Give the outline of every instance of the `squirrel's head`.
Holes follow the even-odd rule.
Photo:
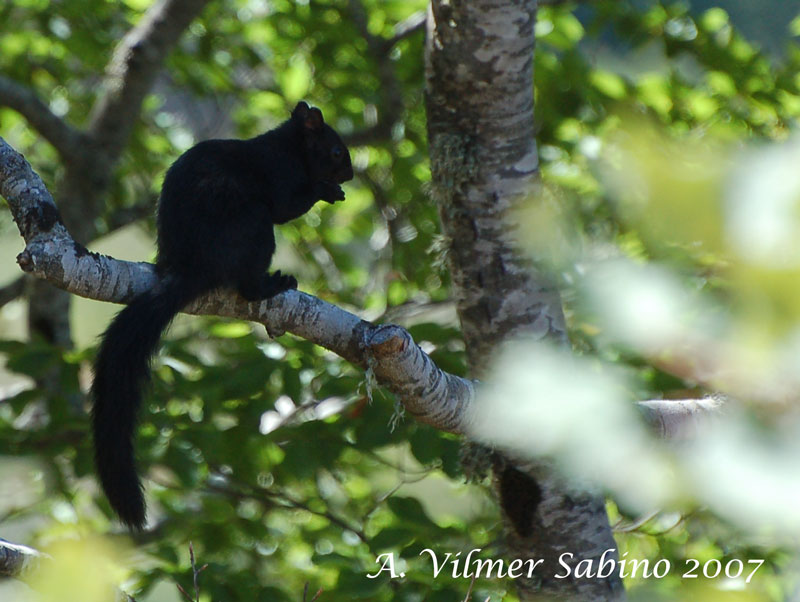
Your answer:
[[[313,181],[329,182],[338,184],[353,179],[353,172],[349,152],[339,136],[332,128],[325,123],[320,108],[310,107],[307,103],[300,101],[292,112],[292,119],[299,127],[303,134],[304,146],[308,168]]]

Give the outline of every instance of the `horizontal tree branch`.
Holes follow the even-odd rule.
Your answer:
[[[102,235],[107,235],[132,223],[146,217],[152,213],[153,202],[149,204],[139,204],[129,207],[125,207],[118,210],[111,214],[107,220],[108,228]],[[24,294],[26,287],[26,277],[23,275],[18,277],[6,285],[0,288],[0,308],[17,299]]]
[[[11,577],[18,577],[27,575],[30,571],[38,567],[40,561],[47,556],[32,548],[19,544],[15,544],[0,538],[0,576]]]
[[[233,291],[217,290],[198,300],[185,309],[185,313],[214,315],[261,322],[272,335],[290,332],[328,349],[355,364],[373,371],[380,384],[397,394],[418,420],[449,432],[465,432],[469,415],[464,409],[475,395],[472,381],[442,372],[415,343],[408,332],[396,326],[374,325],[345,310],[304,293],[292,290],[262,302],[247,302]],[[89,251],[74,241],[62,223],[51,195],[25,159],[0,137],[0,194],[6,199],[27,247],[16,259],[22,270],[74,294],[95,300],[124,303],[155,285],[158,279],[152,264],[118,260]]]
[[[476,382],[441,371],[404,328],[393,325],[374,325],[343,309],[300,291],[290,290],[262,302],[248,302],[233,291],[220,289],[202,297],[185,309],[186,313],[215,315],[263,323],[271,335],[290,332],[325,348],[372,373],[379,384],[393,392],[416,419],[445,431],[464,434],[472,433],[473,404],[476,394]],[[95,300],[124,303],[155,285],[158,278],[152,264],[119,260],[90,251],[75,242],[64,227],[50,193],[25,159],[0,137],[0,194],[6,199],[27,247],[16,259],[22,270],[69,292]],[[698,414],[713,412],[716,407],[701,400],[683,400],[679,402],[650,401],[639,404],[648,421],[668,437],[681,431],[680,423],[696,420]]]
[[[646,422],[657,435],[665,439],[675,440],[690,439],[696,437],[708,424],[709,420],[720,416],[721,409],[726,400],[722,395],[698,399],[662,400],[650,400],[638,402],[637,406]]]

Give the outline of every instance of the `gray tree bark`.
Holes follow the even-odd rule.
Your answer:
[[[430,11],[427,60],[429,131],[435,191],[440,204],[443,228],[450,241],[449,254],[470,366],[475,376],[482,374],[497,344],[518,333],[567,344],[564,320],[557,291],[514,245],[511,211],[529,198],[536,179],[537,156],[533,133],[532,63],[535,2],[480,2],[434,2]],[[459,433],[470,432],[475,383],[440,371],[402,328],[374,326],[349,313],[294,290],[261,304],[249,304],[229,292],[217,291],[187,309],[193,313],[210,313],[260,321],[273,333],[292,331],[373,372],[381,383],[393,390],[416,418],[441,429]],[[575,554],[572,565],[582,559],[598,560],[604,551],[615,547],[600,495],[571,489],[549,465],[498,454],[495,484],[506,519],[510,557],[546,559],[539,581],[518,582],[522,599],[548,597],[587,600],[614,599],[622,595],[619,579],[555,580],[557,557],[565,551]],[[152,266],[119,261],[87,252],[67,231],[48,192],[27,163],[0,139],[0,192],[8,201],[27,246],[18,259],[23,270],[73,293],[121,303],[155,284]],[[697,399],[678,402],[648,402],[640,405],[649,420],[667,436],[705,410]],[[103,149],[66,128],[50,135],[60,145],[75,139],[85,146],[79,151],[103,163]],[[117,158],[127,136],[122,124],[109,124],[109,146]],[[147,87],[133,87],[134,99]],[[101,179],[95,182],[100,191],[108,184]]]
[[[211,314],[261,322],[272,335],[291,332],[328,349],[355,364],[368,369],[380,383],[391,389],[415,418],[441,430],[464,434],[474,430],[476,382],[441,371],[413,340],[408,332],[395,325],[374,325],[353,314],[299,291],[288,291],[268,301],[248,303],[231,291],[218,290],[186,307],[186,313]],[[26,245],[16,260],[23,271],[70,293],[98,300],[123,303],[156,285],[157,277],[152,264],[118,260],[89,251],[73,239],[61,219],[54,200],[40,178],[23,157],[0,138],[0,196],[5,198]],[[644,417],[665,437],[690,435],[716,406],[703,400],[657,401],[640,402]]]
[[[502,342],[519,335],[568,344],[559,295],[545,274],[536,268],[514,242],[513,211],[524,203],[533,203],[538,164],[533,121],[533,62],[536,2],[503,0],[433,0],[429,11],[426,50],[426,101],[432,176],[443,229],[448,241],[448,257],[470,369],[479,377]],[[497,453],[493,484],[505,518],[509,558],[544,559],[537,578],[516,581],[521,600],[545,599],[608,600],[625,596],[620,578],[614,574],[606,578],[553,578],[564,570],[556,563],[562,553],[573,553],[569,566],[588,558],[596,565],[603,553],[616,548],[601,494],[571,489],[547,463],[526,461]]]

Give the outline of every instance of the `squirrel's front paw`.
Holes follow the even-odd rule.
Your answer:
[[[329,202],[333,203],[337,201],[343,201],[345,198],[345,194],[341,186],[337,184],[332,186],[333,192],[330,198]]]
[[[297,289],[298,283],[294,276],[286,274],[282,274],[280,270],[277,270],[271,277],[271,279],[274,284],[275,289],[281,292],[286,290]]]
[[[318,196],[320,199],[332,204],[338,201],[346,199],[343,189],[338,184],[326,182],[319,182],[316,186]]]

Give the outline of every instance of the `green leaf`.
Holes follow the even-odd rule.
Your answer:
[[[428,516],[419,500],[411,497],[393,496],[387,500],[388,507],[404,522],[427,528],[435,526]]]
[[[596,70],[591,72],[590,77],[590,81],[594,87],[604,94],[612,98],[617,99],[623,98],[627,92],[627,88],[623,78],[616,74],[608,71]]]
[[[714,33],[718,31],[729,24],[729,15],[724,9],[716,7],[707,10],[702,16],[699,23],[709,32]]]
[[[800,15],[797,15],[789,24],[788,29],[792,36],[800,36]]]
[[[405,547],[419,537],[419,534],[414,530],[407,527],[389,527],[383,529],[371,539],[371,544],[374,549],[384,551],[396,551]]]
[[[209,329],[209,334],[216,337],[225,338],[239,338],[251,334],[252,330],[250,323],[238,321],[233,321],[229,322],[216,322],[211,325]]]
[[[284,95],[293,103],[305,97],[311,85],[311,80],[312,70],[304,55],[298,53],[293,56],[287,67],[279,76],[279,78]]]
[[[335,590],[336,595],[336,599],[374,599],[373,597],[379,594],[388,584],[388,577],[384,574],[375,578],[369,578],[365,575],[370,571],[361,572],[341,571],[339,575]]]

